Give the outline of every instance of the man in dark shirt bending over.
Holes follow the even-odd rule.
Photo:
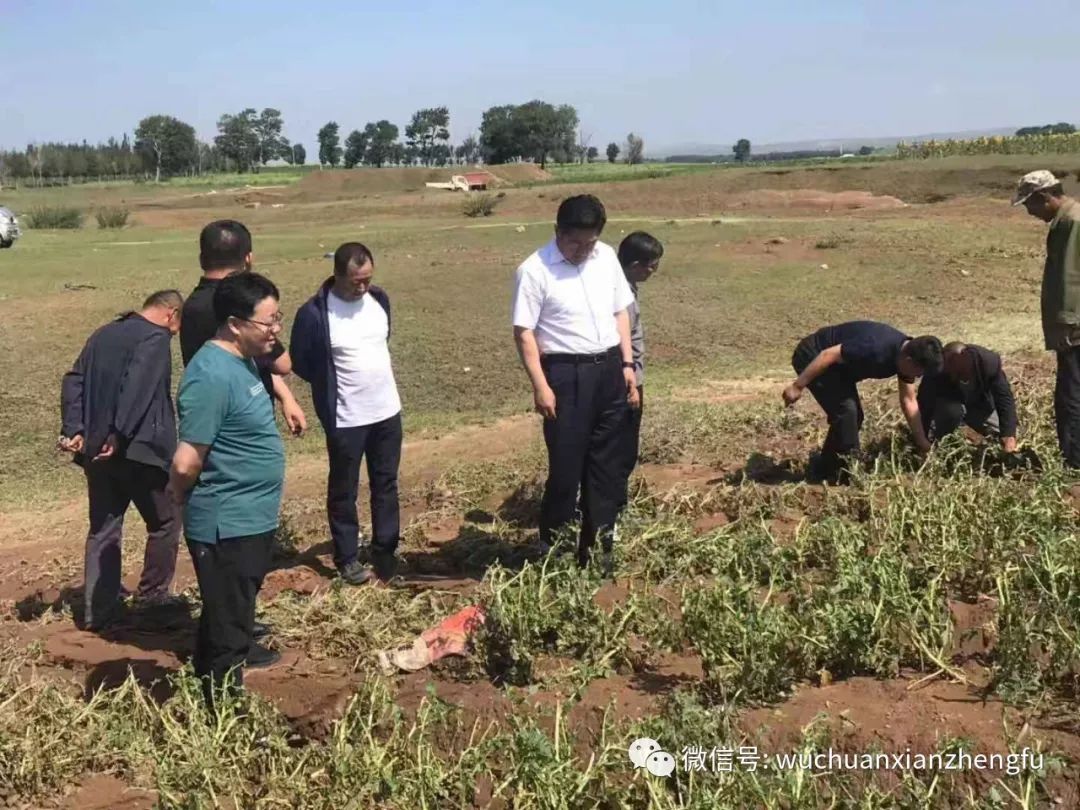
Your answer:
[[[944,346],[944,367],[939,374],[925,374],[920,385],[917,398],[923,425],[928,437],[935,441],[952,432],[963,423],[979,434],[999,436],[1004,451],[1016,452],[1017,413],[1014,397],[999,354],[980,346],[953,342]]]
[[[97,632],[116,618],[121,607],[121,542],[125,514],[132,501],[146,523],[148,534],[137,599],[148,603],[167,599],[174,574],[181,522],[167,491],[167,474],[177,442],[171,383],[171,338],[180,329],[183,298],[176,290],[162,290],[147,297],[140,312],[128,312],[93,333],[62,383],[62,426],[58,447],[72,454],[85,471],[88,488],[90,525],[85,547],[85,628]]]
[[[180,340],[182,360],[185,368],[202,346],[214,337],[218,329],[213,308],[214,292],[222,279],[236,272],[246,272],[252,270],[252,239],[248,228],[237,220],[219,220],[206,225],[200,235],[200,265],[204,273],[184,305]],[[279,400],[289,431],[298,436],[306,427],[305,415],[282,377],[291,372],[291,360],[285,347],[275,339],[274,351],[256,361],[261,379],[272,399]]]
[[[869,321],[854,321],[822,328],[799,342],[792,357],[792,364],[799,377],[782,391],[785,404],[792,407],[807,387],[827,415],[829,428],[814,477],[836,479],[843,470],[846,458],[858,450],[863,413],[856,383],[866,379],[897,378],[900,405],[919,451],[928,451],[930,447],[920,416],[915,385],[916,379],[926,373],[935,373],[941,369],[943,351],[940,339],[930,336],[912,338],[886,324]]]

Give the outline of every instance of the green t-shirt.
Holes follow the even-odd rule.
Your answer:
[[[253,361],[241,358],[208,341],[195,355],[185,370],[178,393],[179,438],[182,442],[209,446],[203,467],[185,508],[184,527],[186,539],[211,544],[219,540],[260,534],[277,529],[284,477],[284,446],[275,422],[273,405]]]

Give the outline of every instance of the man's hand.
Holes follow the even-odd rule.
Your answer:
[[[534,389],[534,403],[536,412],[540,414],[547,420],[554,420],[556,417],[556,400],[554,392],[548,384],[542,387]]]
[[[84,438],[82,433],[70,438],[61,435],[58,440],[57,447],[62,451],[76,454],[82,452],[84,445]]]
[[[799,386],[796,381],[785,388],[782,393],[783,400],[786,407],[791,407],[801,398],[804,389]]]
[[[286,423],[292,435],[299,437],[303,434],[307,427],[305,414],[295,399],[290,398],[290,401],[282,401],[282,412]]]
[[[95,462],[103,461],[112,458],[116,451],[118,443],[118,437],[114,434],[110,433],[103,444],[98,454],[92,460]]]
[[[1017,441],[1016,437],[1003,437],[1001,440],[1003,450],[1008,453],[1015,453],[1017,450]]]
[[[918,452],[922,455],[926,455],[932,450],[932,443],[924,437],[914,436],[914,441]]]
[[[634,369],[624,367],[623,371],[627,394],[627,400],[631,408],[636,409],[640,406],[640,398],[637,391],[636,376]]]

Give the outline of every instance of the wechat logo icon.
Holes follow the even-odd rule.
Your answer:
[[[668,777],[675,771],[675,760],[673,756],[663,750],[658,742],[650,738],[641,738],[634,741],[628,749],[628,756],[636,769],[645,768],[651,775],[659,777]]]

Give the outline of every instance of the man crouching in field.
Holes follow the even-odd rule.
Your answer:
[[[268,279],[255,273],[239,273],[222,279],[214,292],[213,306],[218,325],[216,337],[202,345],[187,367],[178,394],[180,422],[179,443],[171,469],[171,486],[178,503],[184,505],[184,530],[203,600],[194,658],[195,673],[202,679],[204,695],[209,706],[224,693],[239,694],[243,667],[253,648],[256,596],[269,567],[274,536],[278,525],[284,475],[284,447],[275,422],[273,404],[253,359],[271,352],[281,328],[278,288]],[[281,654],[266,650],[276,661]]]
[[[863,412],[856,384],[865,379],[897,378],[900,406],[918,449],[925,453],[930,447],[919,412],[915,382],[922,374],[940,371],[943,363],[943,349],[939,339],[931,336],[912,338],[886,324],[869,321],[855,321],[822,328],[799,342],[792,357],[792,366],[799,376],[782,392],[783,400],[790,408],[808,387],[828,418],[829,428],[820,458],[809,474],[816,479],[837,481],[845,473],[847,460],[858,451]]]
[[[999,437],[1003,450],[1009,454],[1017,450],[1016,436],[1018,423],[1015,400],[999,354],[980,346],[954,342],[944,346],[944,365],[940,373],[925,373],[918,390],[918,402],[923,425],[929,439],[935,441],[954,431],[962,424],[981,436],[993,435]]]

